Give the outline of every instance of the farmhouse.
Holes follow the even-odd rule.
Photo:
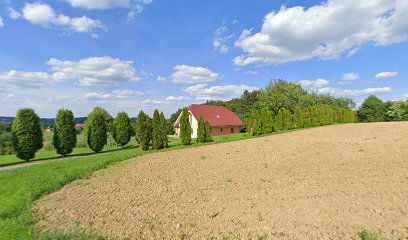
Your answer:
[[[203,116],[204,122],[208,121],[211,126],[211,135],[213,136],[226,135],[235,133],[239,133],[243,128],[243,122],[231,111],[226,108],[221,106],[201,105],[193,104],[187,108],[189,113],[189,120],[191,125],[192,131],[192,138],[197,138],[198,122],[201,116]],[[174,125],[176,134],[179,136],[180,134],[180,122],[181,114],[180,114]]]

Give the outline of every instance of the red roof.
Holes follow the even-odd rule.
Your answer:
[[[194,104],[190,106],[189,105],[188,110],[192,112],[195,118],[199,121],[200,116],[203,116],[204,122],[208,121],[209,122],[211,126],[242,126],[244,125],[242,121],[231,111],[224,107],[220,106],[202,105],[198,105]]]

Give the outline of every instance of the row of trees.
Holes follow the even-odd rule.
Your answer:
[[[373,95],[368,97],[367,97],[360,107],[357,112],[358,122],[368,122],[401,121],[408,121],[408,101],[389,101],[385,102]]]
[[[88,147],[95,152],[100,152],[107,145],[108,137],[111,136],[119,147],[123,147],[129,143],[132,137],[136,135],[136,140],[141,146],[143,150],[147,150],[151,147],[154,149],[160,149],[168,147],[168,140],[167,136],[168,130],[168,124],[163,113],[155,110],[152,120],[142,110],[139,114],[135,126],[133,126],[129,117],[126,112],[119,112],[115,119],[103,108],[97,107],[87,116],[85,123],[84,134],[86,134]],[[35,157],[35,153],[43,147],[43,134],[40,119],[32,109],[26,108],[18,111],[11,128],[12,136],[12,144],[18,158],[22,159],[27,161]],[[66,109],[60,109],[57,114],[54,125],[53,146],[57,153],[63,156],[71,154],[77,143],[77,135],[75,127],[76,124],[73,112]]]
[[[189,118],[189,114],[188,110],[185,108],[181,111],[180,122],[180,137],[183,145],[190,145],[192,141],[192,140],[191,136],[192,132],[191,126]],[[211,127],[208,121],[204,122],[203,116],[200,116],[198,123],[197,138],[197,142],[201,142],[202,143],[207,142],[211,142],[212,140],[211,131]]]
[[[277,114],[265,107],[258,111],[253,111],[250,117],[246,122],[246,127],[251,135],[258,135],[278,131],[302,128],[314,127],[333,124],[336,123],[351,123],[356,122],[356,113],[352,110],[339,108],[335,108],[325,105],[318,105],[316,106],[305,107],[295,106],[293,112],[284,108],[280,109]]]

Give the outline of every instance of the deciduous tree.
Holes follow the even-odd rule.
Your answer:
[[[75,147],[77,142],[77,136],[75,127],[76,123],[74,116],[71,110],[65,109],[60,109],[57,114],[55,121],[53,140],[53,145],[57,153],[64,156],[64,157],[71,153]]]
[[[119,145],[123,148],[126,144],[128,144],[131,138],[133,131],[131,122],[129,117],[126,112],[119,112],[117,115],[113,125],[113,137],[116,143]]]

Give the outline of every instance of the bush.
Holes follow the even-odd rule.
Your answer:
[[[76,122],[72,111],[66,109],[62,109],[58,111],[55,121],[53,140],[53,144],[54,148],[58,154],[63,155],[64,157],[71,153],[76,146],[77,140],[77,136],[75,126]]]
[[[136,123],[136,131],[135,131],[138,141],[142,148],[142,150],[146,151],[148,150],[152,140],[152,125],[151,120],[148,115],[147,115],[142,111],[140,111],[137,118]]]
[[[18,110],[16,117],[13,122],[12,127],[12,135],[13,147],[16,153],[17,157],[23,160],[28,161],[35,157],[35,153],[43,147],[43,135],[39,118],[32,109],[28,108]]]
[[[117,115],[113,125],[113,137],[116,143],[119,145],[123,148],[125,145],[129,143],[133,131],[130,119],[127,114],[127,113],[123,112],[119,112]]]
[[[100,152],[107,143],[107,129],[106,120],[104,114],[97,108],[95,108],[88,116],[85,125],[86,125],[86,129],[88,146],[95,152]]]
[[[198,123],[197,140],[197,142],[206,142],[206,132],[204,120],[202,116],[200,116]]]
[[[180,120],[180,135],[183,145],[190,145],[191,143],[191,127],[189,119],[189,113],[187,109],[185,109],[187,108],[183,109]]]

